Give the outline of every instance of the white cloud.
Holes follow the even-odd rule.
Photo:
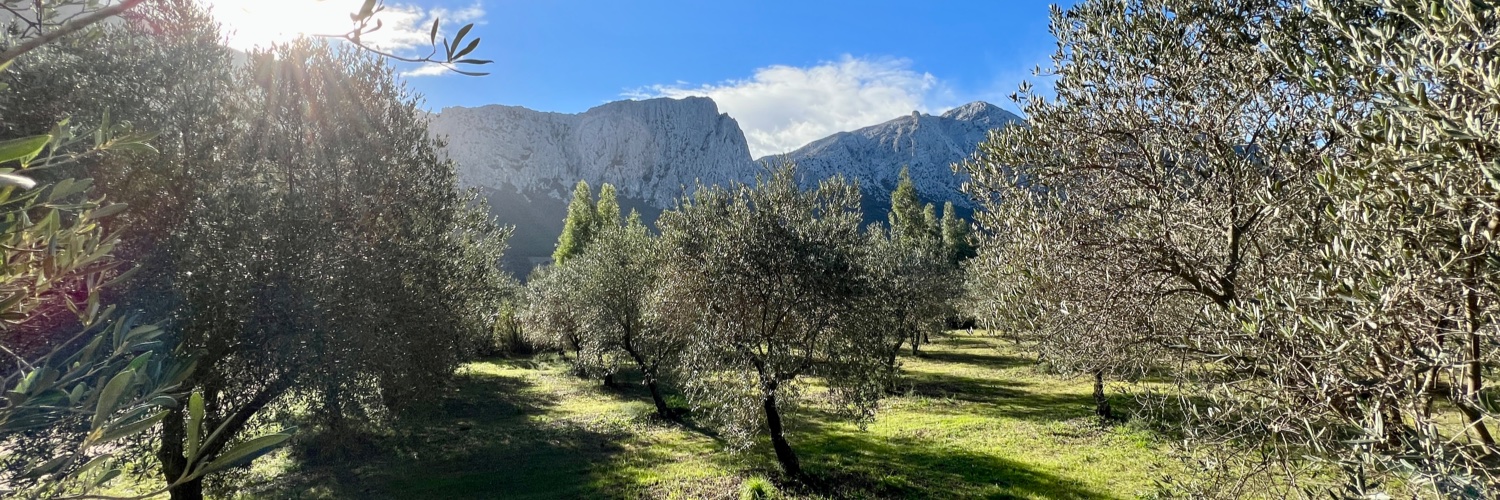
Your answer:
[[[930,112],[941,109],[939,104],[953,101],[952,92],[938,79],[929,73],[913,71],[910,60],[887,58],[858,58],[846,55],[839,60],[803,68],[781,65],[758,69],[751,78],[697,86],[681,82],[669,85],[656,85],[625,94],[632,98],[706,96],[714,99],[721,110],[733,116],[745,131],[751,152],[755,156],[786,152],[828,135],[880,123],[915,111]]]
[[[439,64],[431,63],[425,63],[413,69],[401,72],[399,76],[406,77],[413,77],[436,76],[451,74],[452,72],[449,68]]]
[[[424,9],[418,6],[404,5],[388,5],[386,10],[375,17],[384,21],[384,27],[365,37],[376,44],[383,44],[393,50],[401,50],[430,46],[430,28],[434,19],[440,19],[442,30],[439,34],[440,39],[445,33],[450,37],[457,28],[469,23],[483,24],[485,11],[480,3],[476,2],[467,7],[456,10],[442,8]],[[474,39],[469,35],[468,40]]]
[[[350,14],[358,10],[360,2],[349,0],[201,0],[211,6],[215,18],[223,24],[230,47],[243,50],[291,41],[301,35],[339,35],[351,30]],[[418,5],[388,2],[384,10],[374,17],[383,24],[379,30],[364,36],[362,41],[376,48],[401,55],[425,55],[429,42],[429,30],[434,19],[441,18],[444,31],[451,35],[453,29],[467,23],[482,23],[486,12],[478,1],[466,7],[454,10],[443,8],[428,8]],[[415,74],[430,74],[424,66],[411,71]]]

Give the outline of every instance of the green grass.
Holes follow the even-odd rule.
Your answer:
[[[326,450],[308,442],[261,460],[238,494],[256,498],[733,498],[768,477],[779,498],[1133,498],[1149,492],[1154,467],[1167,465],[1160,446],[1151,435],[1128,426],[1101,425],[1093,418],[1089,384],[1083,379],[1063,379],[1038,373],[1029,361],[993,339],[957,334],[936,338],[923,357],[905,357],[899,394],[883,402],[876,420],[863,429],[831,417],[828,409],[814,403],[797,407],[789,417],[789,437],[811,479],[799,484],[782,480],[766,443],[736,454],[689,417],[682,423],[657,420],[645,392],[632,384],[617,390],[571,376],[562,364],[522,360],[490,360],[468,364],[431,414],[382,432],[359,448],[357,460],[326,458]]]

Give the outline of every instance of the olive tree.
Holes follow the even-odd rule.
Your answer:
[[[1058,37],[1056,98],[1048,100],[1024,91],[1018,97],[1029,117],[1028,126],[1007,128],[994,135],[966,167],[972,177],[970,192],[988,208],[978,218],[992,238],[991,264],[1005,270],[998,278],[1024,283],[1016,300],[1038,301],[1032,311],[1072,317],[1037,332],[1068,333],[1072,340],[1041,336],[1041,344],[1077,353],[1083,360],[1151,336],[1165,343],[1214,350],[1199,343],[1197,334],[1219,327],[1172,314],[1204,307],[1232,308],[1280,268],[1278,260],[1293,253],[1274,233],[1295,225],[1293,207],[1307,198],[1299,189],[1318,164],[1319,137],[1310,131],[1299,91],[1258,44],[1263,31],[1284,28],[1266,14],[1276,7],[1249,2],[1198,3],[1167,0],[1100,0],[1053,12],[1053,31]]]
[[[1412,1],[1309,1],[1304,11],[1316,28],[1307,36],[1274,39],[1280,61],[1327,102],[1326,126],[1341,139],[1341,153],[1329,156],[1316,181],[1328,223],[1313,241],[1318,245],[1317,264],[1307,276],[1313,287],[1278,286],[1280,299],[1249,311],[1257,333],[1274,338],[1318,340],[1284,362],[1317,366],[1294,379],[1297,387],[1317,388],[1315,410],[1364,434],[1350,444],[1328,446],[1341,452],[1352,446],[1371,469],[1409,474],[1434,494],[1478,498],[1500,487],[1494,426],[1500,416],[1495,389],[1487,386],[1500,355],[1495,315],[1500,306],[1496,235],[1500,228],[1500,209],[1495,202],[1500,191],[1500,111],[1492,105],[1500,98],[1500,65],[1492,48],[1500,39],[1500,11],[1482,2],[1430,0]],[[1362,109],[1353,120],[1335,114],[1338,108]]]
[[[1131,369],[1170,365],[1181,380],[1184,432],[1215,454],[1240,452],[1247,469],[1284,476],[1269,483],[1236,477],[1199,494],[1234,495],[1270,484],[1282,495],[1329,487],[1317,478],[1337,463],[1347,475],[1399,473],[1444,495],[1468,495],[1493,487],[1493,442],[1483,369],[1494,358],[1491,269],[1493,126],[1494,64],[1484,49],[1495,40],[1495,11],[1476,2],[1099,0],[1054,13],[1054,31],[1059,37],[1057,98],[1023,98],[1031,126],[1000,132],[968,167],[975,180],[970,190],[987,204],[983,279],[999,285],[988,309],[1004,327],[1035,329],[1037,343],[1085,361],[1127,345],[1146,345],[1159,354],[1132,357]],[[1376,492],[1364,477],[1333,485],[1362,495]]]
[[[25,496],[98,495],[89,491],[120,473],[107,460],[123,443],[155,427],[160,421],[177,422],[178,460],[163,477],[174,498],[196,486],[206,474],[243,463],[290,437],[285,434],[251,437],[239,435],[235,418],[221,420],[204,410],[220,401],[221,392],[194,392],[198,352],[166,354],[179,336],[128,317],[119,320],[97,295],[112,273],[108,265],[84,272],[123,247],[168,251],[172,245],[153,246],[184,226],[188,195],[176,188],[223,183],[223,155],[233,150],[224,139],[236,120],[221,111],[230,100],[231,65],[215,28],[191,1],[5,1],[9,25],[0,55],[0,70],[10,65],[0,129],[1,158],[25,166],[45,149],[54,157],[80,137],[94,136],[97,150],[148,151],[146,166],[124,173],[114,168],[138,155],[75,155],[73,164],[50,172],[97,174],[103,192],[143,204],[146,230],[119,232],[111,217],[126,205],[100,205],[96,199],[76,200],[91,184],[88,179],[44,182],[32,189],[34,179],[5,173],[13,220],[6,237],[11,249],[29,256],[6,260],[20,264],[35,258],[43,265],[12,267],[6,320],[33,332],[71,327],[51,312],[64,305],[77,316],[81,332],[66,341],[32,334],[53,344],[10,350],[20,369],[5,372],[5,385],[12,390],[0,412],[7,426],[4,483],[7,489],[39,481],[43,488],[4,493]],[[454,65],[486,63],[465,57],[478,43],[462,40],[470,25],[445,45],[446,59],[429,56],[402,60]],[[358,36],[378,28],[379,1],[367,0],[351,18],[356,27],[342,38],[368,51]],[[162,134],[135,134],[108,118],[114,112]],[[91,133],[81,132],[66,116],[104,117]],[[44,251],[28,251],[38,231],[53,231]],[[102,29],[96,23],[123,13],[128,22]],[[476,295],[451,286],[461,302],[473,305]],[[144,289],[132,281],[122,294],[130,301]],[[52,458],[34,468],[26,466],[26,458],[40,454]],[[142,186],[138,172],[157,182],[156,186]],[[37,314],[22,313],[33,303],[43,305]],[[472,224],[456,230],[460,235],[476,229]],[[161,307],[148,307],[150,314],[164,314]],[[44,280],[23,277],[36,270]],[[90,37],[68,37],[86,29]],[[484,267],[470,266],[480,274],[491,272]],[[202,102],[216,109],[203,114]],[[157,256],[149,250],[135,256]],[[41,53],[64,44],[63,50]],[[25,475],[11,475],[18,466]]]
[[[501,285],[493,259],[503,247],[503,238],[472,197],[458,191],[453,163],[440,158],[417,102],[385,63],[352,49],[301,41],[250,55],[243,93],[246,112],[221,177],[199,185],[202,195],[191,202],[185,225],[169,242],[178,258],[172,282],[181,302],[176,325],[184,348],[199,361],[187,384],[207,394],[205,419],[236,437],[269,408],[301,403],[326,438],[343,438],[380,413],[396,415],[429,399],[493,326]],[[187,416],[179,409],[165,420],[158,456],[167,479],[194,465],[187,454]],[[191,483],[172,488],[172,498],[200,498],[202,484]],[[209,447],[207,457],[223,453]]]
[[[683,342],[665,319],[665,300],[662,294],[663,257],[658,242],[639,219],[633,216],[627,225],[605,228],[594,236],[594,240],[585,251],[564,265],[579,278],[570,294],[580,311],[583,322],[579,329],[580,359],[605,363],[595,369],[611,373],[617,365],[615,358],[623,356],[641,372],[658,414],[670,418],[671,413],[662,394],[661,381],[675,364],[675,359],[681,350]]]
[[[1167,366],[1193,388],[1233,388],[1227,397],[1170,399],[1188,404],[1178,415],[1208,415],[1188,427],[1216,435],[1215,442],[1278,449],[1271,460],[1297,462],[1302,453],[1276,443],[1314,441],[1316,431],[1242,424],[1247,421],[1275,421],[1271,414],[1241,403],[1260,394],[1309,396],[1312,387],[1268,375],[1301,370],[1281,355],[1302,347],[1260,336],[1242,322],[1244,309],[1268,302],[1271,284],[1306,272],[1316,247],[1302,236],[1320,231],[1319,195],[1310,188],[1325,156],[1339,152],[1339,142],[1325,128],[1325,115],[1345,116],[1350,110],[1325,107],[1274,55],[1266,43],[1280,33],[1301,33],[1307,22],[1291,2],[1265,1],[1094,0],[1052,13],[1059,49],[1054,57],[1055,97],[1043,98],[1024,87],[1017,97],[1029,119],[1026,127],[1009,127],[992,135],[965,168],[971,176],[969,191],[985,208],[976,218],[984,229],[986,250],[974,270],[993,325],[1031,341],[1052,367],[1094,376],[1099,413],[1107,413],[1101,379]],[[1287,411],[1301,408],[1292,396],[1271,406]]]
[[[1048,197],[1017,194],[1001,205],[993,206],[994,212],[1030,222],[1026,225],[1001,226],[985,243],[984,251],[973,262],[970,278],[978,295],[985,297],[987,309],[970,312],[1035,351],[1048,368],[1061,373],[1086,375],[1092,379],[1096,415],[1102,418],[1114,418],[1104,387],[1107,378],[1135,376],[1159,360],[1149,355],[1154,341],[1151,322],[1179,319],[1192,312],[1173,309],[1152,298],[1154,279],[1129,280],[1091,260],[1092,254],[1070,251],[1077,235],[1070,234],[1059,207],[1033,204]]]
[[[666,293],[682,313],[678,326],[687,340],[679,370],[687,396],[696,408],[705,408],[735,442],[748,443],[764,423],[780,465],[789,476],[801,475],[800,461],[786,438],[783,412],[807,377],[821,377],[842,407],[860,418],[871,415],[886,373],[879,334],[864,330],[852,319],[869,292],[861,267],[858,188],[838,178],[823,180],[815,190],[799,190],[793,166],[787,165],[759,177],[754,185],[703,186],[659,219],[668,256]]]
[[[942,332],[953,308],[952,301],[958,296],[961,284],[947,248],[934,238],[902,239],[898,232],[890,232],[876,224],[867,231],[862,265],[870,288],[861,313],[847,321],[861,322],[868,331],[880,333],[885,338],[881,351],[890,379],[893,383],[899,366],[898,355],[904,345],[909,344],[913,355],[917,354],[919,345],[933,333]]]
[[[582,310],[570,294],[576,286],[577,275],[559,266],[538,267],[527,279],[525,307],[520,313],[518,318],[529,341],[537,345],[557,350],[565,356],[569,350],[581,355],[581,341],[580,334]]]
[[[595,278],[581,274],[583,268],[567,265],[571,260],[587,251],[600,233],[620,227],[622,221],[614,187],[608,184],[602,185],[596,201],[586,181],[579,180],[575,187],[564,221],[564,228],[555,249],[552,266],[536,269],[528,281],[528,305],[519,318],[535,342],[564,352],[571,350],[579,354],[574,360],[574,370],[580,375],[602,375],[607,386],[612,384],[612,370],[601,369],[612,365],[597,357],[611,351],[594,349],[585,354],[582,334],[588,319],[582,316],[590,312],[578,294]]]
[[[94,24],[139,5],[139,0],[102,4],[55,0],[7,7],[12,29],[6,33],[0,58],[0,116],[0,164],[3,178],[5,269],[0,284],[6,298],[0,306],[0,350],[13,359],[15,369],[0,370],[7,396],[0,404],[0,448],[7,450],[0,462],[0,495],[21,498],[99,497],[98,489],[122,473],[119,457],[160,422],[171,408],[202,397],[196,392],[189,399],[182,385],[193,360],[173,352],[169,333],[158,324],[142,324],[142,314],[122,314],[106,303],[132,291],[127,281],[139,268],[124,272],[121,248],[140,233],[120,229],[126,203],[106,203],[101,191],[113,194],[107,183],[69,175],[87,175],[95,164],[158,160],[158,133],[141,132],[130,124],[134,103],[107,85],[80,76],[68,53],[122,30],[101,30]],[[212,460],[193,452],[198,466],[168,480],[168,485],[190,482],[261,453],[290,437],[282,433],[248,439]],[[194,446],[210,445],[220,440],[206,432],[191,439]],[[87,29],[93,37],[66,36]],[[112,121],[109,104],[117,104]]]

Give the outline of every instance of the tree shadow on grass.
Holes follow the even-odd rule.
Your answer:
[[[924,361],[948,365],[959,365],[980,370],[952,369],[956,366],[929,366],[919,370],[903,370],[895,388],[898,395],[915,396],[941,401],[956,401],[978,404],[945,409],[944,405],[934,405],[931,411],[956,414],[974,414],[1041,421],[1064,421],[1093,415],[1095,404],[1090,393],[1076,392],[1040,391],[1037,382],[1063,383],[1060,378],[1016,379],[995,370],[1019,369],[1038,370],[1035,359],[998,351],[996,347],[1006,345],[997,339],[946,333],[934,337],[933,347],[921,356]],[[1131,398],[1110,394],[1111,405],[1122,413],[1129,413],[1139,407]]]
[[[779,481],[789,493],[817,498],[1003,498],[1027,497],[1101,499],[1116,498],[1079,482],[997,456],[944,446],[916,438],[888,438],[849,429],[832,423],[843,421],[841,416],[813,406],[803,406],[789,415],[792,443],[803,461],[808,476],[799,481]],[[686,418],[674,424],[713,439],[716,450],[706,451],[683,442],[656,442],[612,458],[613,465],[601,467],[600,481],[616,497],[732,498],[741,478],[756,475],[782,477],[767,440],[763,438],[743,453],[730,453],[718,438]],[[918,393],[978,403],[979,412],[990,411],[1041,420],[1087,415],[1092,407],[1088,397],[1057,397],[1029,392],[1027,383],[928,373],[911,374],[911,388]],[[696,478],[666,478],[659,484],[638,475],[682,460],[685,454],[732,473],[731,477],[710,475]],[[649,397],[633,384],[622,384],[611,391],[620,399],[640,400]],[[967,404],[953,409],[954,413],[973,414],[977,406]],[[635,382],[635,376],[626,374],[616,380]]]
[[[1094,409],[1094,402],[1091,395],[1082,394],[1037,392],[1031,389],[1032,383],[960,376],[929,372],[908,373],[904,375],[897,388],[898,394],[926,398],[937,401],[955,401],[975,404],[949,407],[937,403],[924,410],[933,413],[963,414],[1021,419],[1043,422],[1059,421],[1092,416]],[[1111,396],[1111,404],[1121,411],[1134,409],[1134,405],[1126,398]]]
[[[788,487],[806,494],[839,498],[1043,498],[1110,499],[1118,497],[1095,489],[1078,481],[1053,474],[998,456],[944,446],[921,439],[904,437],[890,438],[825,425],[818,413],[810,413],[801,424],[793,445],[803,459],[807,479]]]
[[[932,337],[935,342],[939,342],[946,345],[958,348],[979,348],[992,349],[999,342],[999,338],[951,331],[945,333],[941,333]]]
[[[548,422],[535,418],[560,404],[555,397],[528,389],[531,383],[517,377],[471,372],[458,375],[454,383],[428,410],[400,421],[390,428],[366,433],[370,444],[344,459],[321,458],[329,454],[307,449],[306,443],[295,454],[295,470],[252,496],[272,498],[560,498],[600,496],[593,483],[593,465],[621,452],[622,432],[605,432],[563,422]]]
[[[985,387],[995,381],[940,375],[919,377],[908,394],[927,397],[937,404],[948,400],[975,404],[968,405],[954,405],[934,404],[924,407],[922,411],[933,414],[964,415],[1028,420],[1033,422],[1044,423],[1096,418],[1094,401],[1091,395],[1072,393],[1053,393],[1031,392],[1001,385]],[[1115,425],[1132,419],[1145,410],[1138,400],[1129,396],[1111,392],[1107,395],[1115,416],[1112,421]],[[1023,387],[1028,384],[1020,383],[1011,387]],[[933,384],[924,388],[923,383]],[[963,392],[952,392],[956,389]]]
[[[1035,360],[1027,357],[999,354],[989,344],[984,344],[983,347],[960,350],[930,350],[924,351],[918,356],[922,359],[935,362],[976,365],[988,368],[1000,369],[1032,366],[1036,365]],[[939,340],[945,344],[951,345],[963,339],[944,338]]]
[[[698,419],[702,416],[692,412],[684,394],[668,381],[662,381],[659,387],[671,413],[665,418],[655,413],[652,407],[649,419],[660,424],[678,427],[714,440],[722,445],[724,441],[715,429]],[[600,394],[604,395],[621,402],[634,403],[648,406],[653,404],[649,390],[644,383],[644,377],[639,370],[632,367],[623,367],[614,374],[615,386],[600,386]]]
[[[954,399],[971,402],[994,404],[1013,400],[1031,395],[1026,389],[1029,383],[1017,381],[1003,381],[932,372],[906,372],[897,380],[896,389],[898,394],[943,399]]]

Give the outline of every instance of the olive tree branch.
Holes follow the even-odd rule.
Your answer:
[[[102,20],[119,14],[144,2],[144,0],[126,0],[118,4],[103,8],[64,23],[57,28],[40,34],[0,53],[0,66],[4,66],[24,54],[41,46]]]

